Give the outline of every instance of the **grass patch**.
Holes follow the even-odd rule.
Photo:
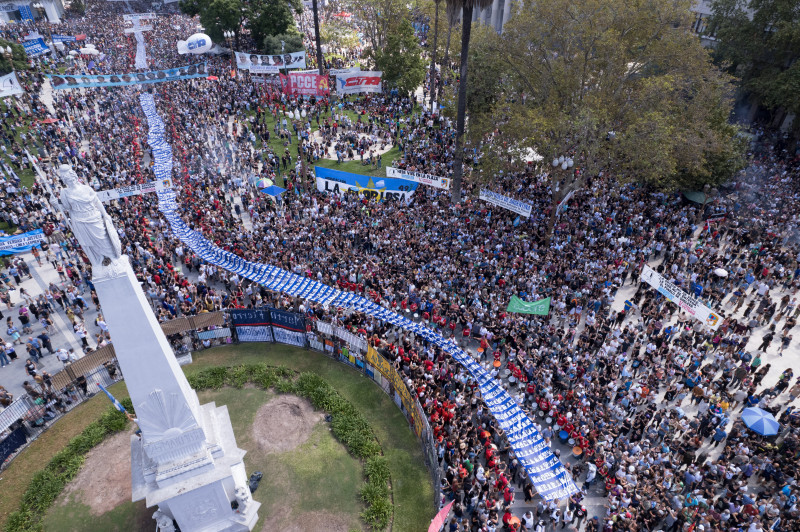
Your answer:
[[[155,524],[152,518],[155,508],[146,508],[144,499],[135,503],[127,502],[100,516],[93,515],[89,506],[77,501],[74,496],[70,496],[64,504],[55,504],[43,519],[44,529],[48,532],[71,532],[88,530],[87,523],[91,523],[92,530],[101,530],[105,532],[126,532],[136,530],[152,530]]]
[[[363,175],[375,177],[386,177],[386,166],[393,166],[394,161],[400,158],[400,149],[396,146],[382,155],[382,167],[379,169],[374,169],[370,166],[362,165],[360,160],[357,156],[356,160],[345,162],[338,164],[336,160],[320,159],[314,163],[318,166]]]

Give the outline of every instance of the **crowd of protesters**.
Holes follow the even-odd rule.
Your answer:
[[[702,207],[682,197],[616,181],[611,170],[589,179],[576,191],[550,231],[551,193],[547,169],[532,167],[494,179],[490,188],[534,206],[529,220],[477,200],[473,180],[465,179],[465,203],[451,206],[448,193],[420,186],[409,202],[371,202],[354,193],[336,195],[317,191],[312,168],[318,158],[336,150],[342,160],[369,158],[372,145],[399,146],[396,166],[446,176],[452,171],[454,124],[424,111],[413,96],[388,94],[340,99],[289,97],[266,85],[252,84],[245,72],[231,78],[229,56],[203,58],[218,80],[193,80],[153,85],[176,160],[174,180],[185,221],[218,245],[251,261],[276,265],[365,296],[389,308],[415,316],[470,349],[505,384],[556,448],[565,431],[574,457],[563,456],[582,492],[565,501],[541,501],[465,370],[430,343],[356,313],[302,304],[310,318],[339,322],[365,337],[396,365],[426,411],[438,443],[446,498],[455,502],[447,530],[622,530],[787,531],[800,529],[797,501],[800,418],[794,411],[800,384],[782,357],[797,352],[793,337],[799,312],[800,254],[797,236],[800,179],[797,155],[766,142],[753,151],[751,165]],[[11,101],[2,129],[11,171],[20,172],[29,165],[24,148],[44,164],[67,163],[96,190],[153,181],[146,123],[137,102],[138,86],[49,92],[42,74],[132,72],[135,41],[125,32],[119,2],[88,2],[86,17],[67,17],[52,33],[85,34],[103,55],[67,60],[80,43],[66,43],[65,50],[34,61],[34,69],[20,76],[27,93]],[[9,296],[29,266],[18,259],[10,264],[0,286],[0,297],[13,314],[6,332],[6,360],[36,325],[41,334],[25,343],[35,372],[55,312],[65,313],[85,347],[100,346],[110,338],[102,320],[91,328],[81,319],[84,309],[100,305],[91,289],[90,271],[48,191],[62,187],[52,171],[27,190],[7,171],[2,217],[22,231],[43,227],[51,240],[35,259],[58,270],[62,282],[39,294]],[[299,303],[203,262],[172,235],[151,194],[108,203],[126,252],[161,320],[215,310],[268,305],[295,308]],[[159,17],[145,35],[149,69],[182,65],[197,58],[178,56],[175,42],[195,32],[196,21],[173,13]],[[709,304],[722,318],[716,331],[684,313],[638,277],[646,264]],[[778,436],[766,438],[744,427],[738,413],[750,405],[773,412],[782,425]],[[552,298],[547,317],[506,312],[511,295],[530,301]],[[279,203],[252,187],[259,176],[283,181],[288,189]],[[19,40],[38,26],[21,25],[1,30],[4,38]],[[27,137],[16,140],[12,132],[29,122]],[[603,496],[600,513],[586,502]]]

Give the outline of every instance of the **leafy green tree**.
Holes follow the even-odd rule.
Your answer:
[[[396,88],[404,95],[415,91],[425,78],[425,63],[421,54],[421,47],[410,22],[404,18],[391,32],[387,37],[385,46],[381,50],[373,51],[376,68],[383,72],[382,79],[385,86]]]
[[[773,111],[781,109],[789,113],[800,114],[800,60],[800,5],[797,0],[713,0],[711,17],[707,33],[715,37],[715,54],[718,60],[730,65],[730,70],[741,78],[742,87],[756,99],[758,103]]]
[[[28,70],[29,66],[26,54],[22,45],[12,42],[0,39],[0,46],[4,49],[8,46],[10,46],[12,50],[12,55],[11,60],[7,59],[5,54],[0,54],[0,75],[4,75],[16,70]]]
[[[302,13],[302,5],[301,0],[247,0],[245,4],[246,8],[246,25],[256,43],[263,43],[266,36],[284,34],[290,31],[296,32],[294,13]]]
[[[384,47],[386,40],[400,20],[406,17],[408,13],[407,3],[403,0],[349,0],[345,5],[354,13],[358,14],[360,27],[369,46],[373,50],[379,50]],[[329,5],[339,5],[334,2],[329,2]]]
[[[256,43],[264,43],[265,36],[285,34],[294,27],[293,12],[299,12],[302,8],[301,0],[181,0],[180,5],[182,11],[190,16],[199,15],[200,20],[207,34],[216,42],[224,42],[224,31],[233,31],[236,35],[236,44],[238,48],[240,33],[242,26],[247,29]]]
[[[519,171],[534,152],[544,157],[538,170],[550,175],[552,193],[551,230],[557,204],[569,190],[579,187],[585,178],[605,171],[622,180],[642,182],[663,188],[684,187],[697,188],[729,179],[741,165],[741,147],[736,138],[737,128],[727,123],[732,107],[732,79],[713,65],[708,51],[688,29],[693,19],[689,11],[689,1],[664,2],[649,0],[632,3],[627,0],[524,0],[521,9],[508,21],[501,36],[487,36],[486,53],[502,65],[502,83],[493,105],[483,109],[470,109],[470,136],[484,142],[484,176],[503,169]],[[562,155],[574,160],[574,168],[553,167],[549,162]]]
[[[298,34],[282,34],[280,35],[269,35],[265,37],[263,47],[263,52],[268,55],[278,54],[282,52],[282,40],[285,44],[283,51],[286,53],[304,51],[302,36]]]
[[[181,0],[180,7],[183,12],[190,16],[198,15],[207,35],[216,43],[225,43],[224,31],[234,31],[238,43],[240,28],[244,18],[244,3],[240,0]]]

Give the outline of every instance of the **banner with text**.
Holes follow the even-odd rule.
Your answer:
[[[362,71],[344,74],[340,74],[336,76],[336,88],[339,95],[366,93],[381,93],[382,89],[381,80],[382,72],[378,71]]]
[[[74,42],[76,41],[76,37],[67,35],[52,34],[52,41],[55,42]]]
[[[338,69],[330,69],[328,72],[329,75],[336,76],[340,75],[353,73],[361,71],[360,66],[354,66],[354,67]]]
[[[287,344],[301,347],[305,347],[306,334],[305,319],[304,315],[276,309],[269,309],[275,341]]]
[[[718,329],[722,322],[721,316],[708,307],[700,300],[685,291],[647,265],[644,265],[641,275],[641,280],[647,283],[668,299],[679,306],[681,310],[702,322],[714,330]]]
[[[103,202],[107,201],[154,192],[165,188],[169,188],[173,185],[168,179],[166,183],[158,182],[154,181],[145,183],[132,185],[108,190],[98,191],[97,194],[102,203]]]
[[[33,40],[27,41],[23,43],[24,50],[28,57],[36,57],[44,54],[50,51],[49,47],[47,46],[42,38],[38,38]]]
[[[402,377],[389,362],[384,358],[371,346],[368,346],[365,358],[366,362],[374,367],[391,383],[400,399],[407,414],[412,419],[411,424],[417,436],[421,435],[424,426],[416,408],[414,398],[405,383]]]
[[[448,190],[450,187],[450,179],[425,173],[391,167],[386,167],[386,177],[402,179],[434,187],[439,189]]]
[[[512,296],[507,308],[507,312],[532,314],[537,315],[547,315],[549,312],[551,301],[550,297],[533,302],[526,302],[516,296]]]
[[[317,189],[321,192],[328,192],[336,194],[343,194],[349,191],[355,193],[361,194],[368,199],[377,201],[388,200],[396,200],[407,202],[411,200],[418,185],[403,179],[380,179],[376,182],[370,177],[316,166],[315,170]]]
[[[171,69],[141,73],[115,74],[88,76],[72,76],[48,75],[54,90],[115,86],[125,86],[165,82],[204,77],[208,76],[205,62],[198,64]]]
[[[127,14],[123,14],[123,21],[129,21],[133,22],[135,21],[153,19],[157,18],[157,14],[151,12],[149,13]]]
[[[281,74],[280,78],[283,92],[288,95],[294,95],[321,96],[329,94],[329,84],[328,77],[319,75],[315,69],[308,71],[304,71],[290,72],[288,76]]]
[[[235,52],[237,68],[247,70],[254,72],[253,67],[266,66],[275,67],[279,69],[306,69],[306,51],[271,55],[265,55],[251,54],[240,52]]]
[[[0,255],[7,255],[29,251],[46,239],[41,229],[37,229],[32,231],[17,235],[0,237]]]
[[[485,189],[481,189],[480,192],[480,199],[487,202],[525,217],[530,217],[532,212],[532,205]]]
[[[269,309],[260,308],[258,309],[232,309],[229,311],[233,325],[237,333],[238,340],[241,342],[273,342],[272,330]]]

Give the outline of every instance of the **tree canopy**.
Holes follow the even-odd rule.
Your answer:
[[[6,58],[4,54],[0,54],[0,75],[4,75],[16,70],[25,70],[29,69],[29,65],[25,51],[23,46],[17,43],[0,39],[0,45],[3,48],[10,46],[12,50],[12,61]]]
[[[796,61],[800,53],[800,7],[797,0],[713,0],[711,17],[707,33],[715,38],[715,54],[718,60],[730,64],[730,70],[741,78],[742,87],[761,104],[772,111],[782,108],[788,112],[798,114],[800,110],[800,61]]]
[[[382,79],[385,86],[398,89],[401,93],[406,94],[413,92],[424,81],[426,65],[421,54],[421,47],[410,22],[404,18],[392,30],[386,38],[385,44],[382,49],[372,50],[371,54],[377,69],[383,72]]]
[[[665,2],[656,0],[524,0],[521,9],[507,23],[501,36],[485,34],[485,41],[475,47],[485,60],[470,63],[478,68],[490,64],[500,70],[489,77],[492,87],[472,90],[473,98],[497,100],[483,109],[470,107],[471,136],[474,142],[484,141],[484,165],[490,173],[504,168],[519,169],[526,155],[536,150],[547,162],[561,155],[574,158],[575,170],[550,172],[561,182],[579,179],[605,170],[624,180],[634,180],[664,187],[695,187],[727,180],[741,165],[741,147],[736,139],[737,129],[727,121],[732,107],[732,85],[730,77],[715,67],[699,39],[687,30],[691,21],[688,0]],[[564,194],[568,187],[553,186]]]
[[[180,5],[182,11],[190,16],[199,15],[200,20],[207,34],[216,42],[224,42],[223,31],[233,31],[239,37],[240,28],[244,27],[249,31],[254,41],[260,46],[264,45],[266,36],[279,35],[289,33],[296,33],[293,12],[298,12],[303,8],[300,0],[181,0]]]

